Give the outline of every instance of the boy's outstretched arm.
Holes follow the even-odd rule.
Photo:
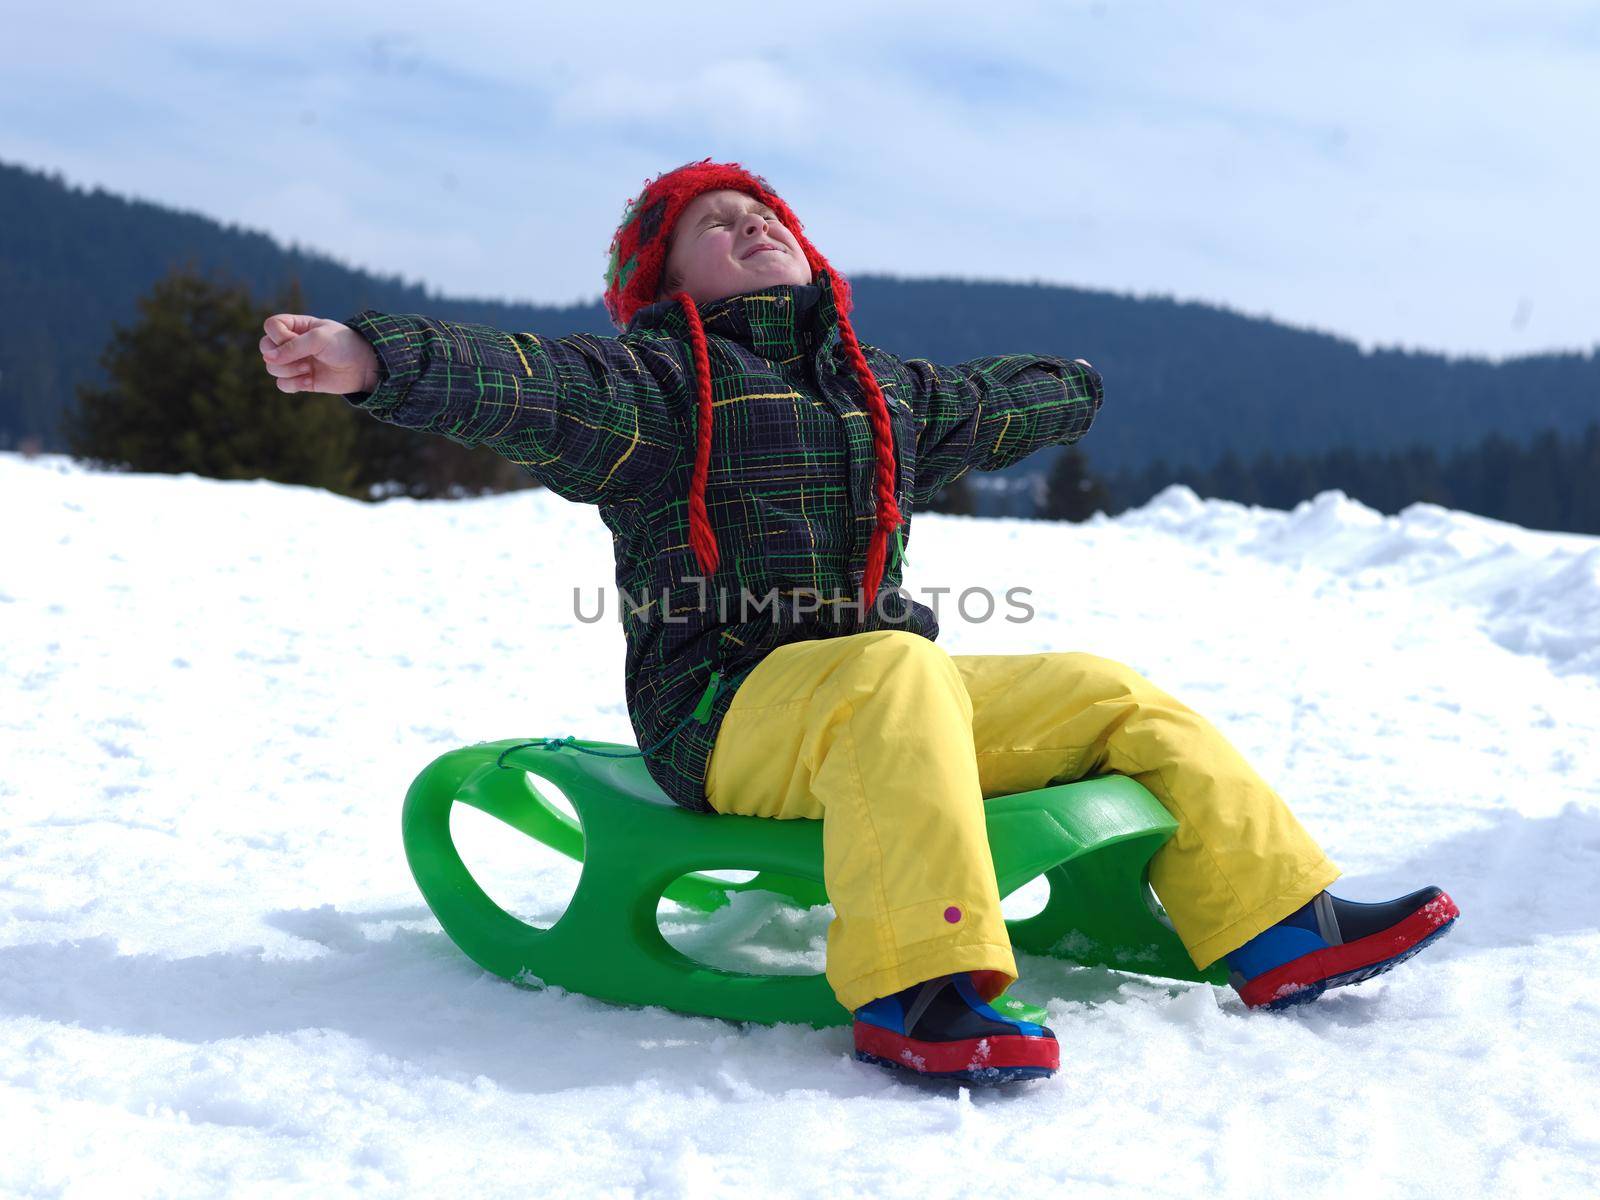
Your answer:
[[[617,338],[581,334],[560,338],[499,331],[488,326],[366,310],[343,323],[322,323],[355,333],[371,351],[371,374],[341,376],[361,380],[342,393],[349,402],[390,423],[447,437],[469,447],[487,444],[561,496],[574,501],[607,504],[634,498],[663,476],[680,449],[671,406],[684,365],[674,355],[638,349]],[[265,343],[271,338],[273,317],[268,322],[262,353],[273,371]]]
[[[1074,443],[1087,432],[1103,401],[1102,377],[1088,362],[1033,354],[980,357],[954,366],[938,366],[921,359],[904,360],[903,366],[909,377],[911,401],[919,424],[916,470],[912,498],[915,504],[926,504],[941,488],[970,469],[990,471],[1010,466],[1046,445]]]

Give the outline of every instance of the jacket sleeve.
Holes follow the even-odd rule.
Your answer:
[[[1103,401],[1103,386],[1100,374],[1084,362],[1044,356],[1009,355],[978,358],[955,366],[936,366],[923,359],[906,360],[904,365],[910,376],[912,404],[918,423],[917,461],[912,499],[915,504],[927,503],[941,488],[971,469],[993,471],[1013,465],[1044,446],[1075,443],[1087,432]]]
[[[371,392],[346,395],[347,401],[389,423],[445,436],[469,448],[485,443],[565,499],[607,505],[636,497],[665,473],[682,446],[672,412],[674,397],[682,395],[682,360],[657,348],[633,345],[624,339],[583,334],[551,339],[528,333],[510,334],[485,326],[367,310],[344,322],[370,341],[379,359],[379,385]]]

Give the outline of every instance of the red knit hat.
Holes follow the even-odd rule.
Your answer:
[[[874,439],[876,520],[863,577],[863,605],[874,603],[884,570],[889,534],[904,521],[895,500],[895,464],[891,424],[883,394],[861,350],[849,318],[851,299],[848,283],[809,242],[797,217],[765,180],[735,163],[719,164],[707,159],[686,164],[646,182],[642,193],[630,203],[611,243],[604,300],[608,313],[619,329],[626,327],[638,310],[656,301],[673,229],[686,206],[704,192],[726,189],[742,192],[768,206],[798,242],[814,275],[825,270],[832,281],[842,347],[865,396]],[[698,307],[688,293],[680,291],[672,297],[683,309],[689,327],[698,396],[697,451],[689,501],[691,541],[699,566],[709,576],[720,558],[703,499],[709,467],[713,413],[708,355]]]

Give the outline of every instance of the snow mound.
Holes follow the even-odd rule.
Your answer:
[[[1193,544],[1221,548],[1291,568],[1323,571],[1359,588],[1403,588],[1472,610],[1493,640],[1515,652],[1541,656],[1558,671],[1600,677],[1600,537],[1528,530],[1508,523],[1420,503],[1388,517],[1337,491],[1327,491],[1285,513],[1221,500],[1202,500],[1187,486],[1174,485],[1148,502],[1109,521],[1110,525],[1161,532]]]

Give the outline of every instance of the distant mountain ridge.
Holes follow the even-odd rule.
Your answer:
[[[1448,449],[1472,444],[1495,430],[1521,442],[1548,428],[1574,435],[1600,413],[1600,361],[1594,353],[1543,354],[1499,362],[1393,350],[1365,353],[1351,341],[1204,304],[1051,285],[853,275],[857,327],[864,340],[900,354],[951,363],[986,354],[1031,351],[1089,358],[1107,378],[1106,408],[1083,446],[1097,467],[1128,469],[1154,459],[1207,466],[1229,451],[1246,457],[1267,451],[1313,453],[1340,447],[1387,450],[1422,444]],[[115,324],[133,319],[137,297],[174,264],[188,261],[247,282],[264,303],[292,277],[299,278],[309,311],[341,319],[364,308],[421,313],[545,335],[615,332],[599,304],[540,306],[441,296],[397,276],[378,275],[210,218],[67,183],[60,176],[0,162],[0,449],[31,435],[60,450],[57,422],[79,385],[99,378],[98,358]],[[1051,460],[1043,454],[1028,462],[1029,471],[1044,469]]]

